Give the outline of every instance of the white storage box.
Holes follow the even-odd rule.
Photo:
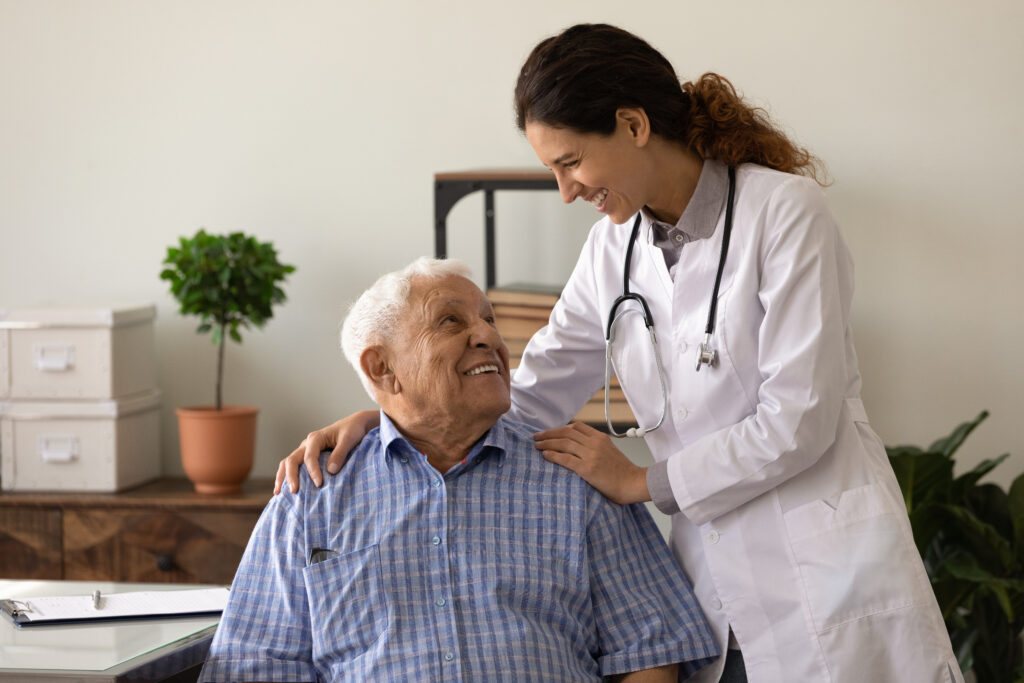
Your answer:
[[[161,474],[159,405],[161,392],[153,390],[122,399],[103,401],[16,401],[0,402],[0,487],[4,490],[64,490],[113,492],[157,478]]]
[[[153,389],[156,385],[153,321],[155,317],[155,305],[129,307],[28,309],[0,311],[0,399],[110,399]]]

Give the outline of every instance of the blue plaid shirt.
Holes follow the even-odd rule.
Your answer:
[[[604,676],[681,662],[681,678],[710,662],[719,652],[690,587],[643,505],[614,505],[570,471],[546,461],[533,447],[532,430],[503,417],[475,446],[465,460],[441,476],[382,413],[380,428],[368,434],[338,475],[326,477],[323,488],[314,488],[304,470],[299,494],[281,493],[268,504],[251,538],[232,585],[230,597],[200,680],[351,681],[595,681]]]

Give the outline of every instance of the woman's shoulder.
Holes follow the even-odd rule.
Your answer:
[[[823,195],[821,186],[812,178],[782,171],[751,163],[745,163],[737,167],[737,192],[758,193],[766,198],[781,194],[806,194]]]
[[[818,215],[822,217],[832,217],[823,188],[814,179],[753,164],[742,164],[737,170],[736,206],[738,211],[766,218],[772,223],[771,216]]]

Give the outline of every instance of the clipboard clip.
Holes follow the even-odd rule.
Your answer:
[[[0,608],[14,618],[20,617],[26,613],[31,613],[32,611],[31,605],[26,601],[11,599],[5,599],[0,602]]]

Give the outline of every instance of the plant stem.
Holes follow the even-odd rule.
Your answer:
[[[216,396],[215,407],[218,412],[222,409],[222,387],[223,365],[225,345],[225,335],[226,321],[221,321],[220,328],[220,340],[218,348],[217,374],[216,383]]]

